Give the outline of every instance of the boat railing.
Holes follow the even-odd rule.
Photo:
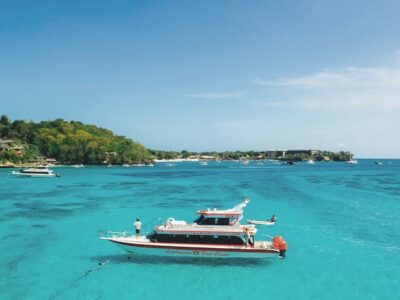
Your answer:
[[[238,224],[232,225],[198,225],[194,223],[182,224],[171,224],[165,223],[160,225],[164,226],[167,229],[173,228],[176,229],[194,229],[198,227],[205,228],[216,231],[228,231],[226,232],[232,231],[243,230],[244,227],[250,227],[247,225]]]
[[[265,234],[261,234],[264,236],[265,236],[271,240],[273,239],[273,237],[269,235]]]
[[[162,224],[162,218],[158,217],[155,217],[155,218],[151,220],[145,224],[143,226],[143,231],[146,235],[151,232],[153,231],[155,226],[158,226]]]

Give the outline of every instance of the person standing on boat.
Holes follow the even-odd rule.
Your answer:
[[[134,225],[136,232],[136,237],[139,237],[142,224],[140,221],[140,219],[136,219],[136,220],[133,225]]]

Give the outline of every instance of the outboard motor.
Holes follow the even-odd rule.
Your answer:
[[[285,258],[287,248],[287,244],[285,240],[280,236],[277,236],[273,238],[273,242],[275,249],[279,250],[279,258]]]

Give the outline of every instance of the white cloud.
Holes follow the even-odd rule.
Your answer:
[[[314,110],[327,110],[331,111],[348,110],[374,110],[378,111],[394,109],[400,109],[400,67],[396,68],[363,68],[347,67],[347,68],[332,70],[324,70],[311,74],[295,77],[280,78],[273,80],[265,80],[255,79],[254,84],[277,88],[279,89],[282,95],[286,95],[286,101],[265,101],[261,103],[252,103],[257,105],[274,106],[281,106],[285,105],[294,108],[300,108]]]
[[[275,100],[267,100],[265,101],[251,101],[250,103],[256,106],[276,107],[284,106],[286,102],[285,101]]]
[[[380,87],[400,87],[400,68],[365,68],[347,67],[347,68],[332,70],[323,70],[317,73],[294,77],[287,77],[274,80],[263,80],[256,78],[252,83],[265,86],[290,87],[305,88],[345,88]]]
[[[187,95],[187,97],[194,98],[213,99],[223,99],[240,98],[244,96],[247,93],[238,91],[236,92],[217,92],[205,93],[201,93],[191,94]]]

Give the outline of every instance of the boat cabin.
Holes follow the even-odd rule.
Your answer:
[[[238,225],[240,220],[242,219],[243,211],[223,210],[219,210],[213,209],[215,210],[206,209],[208,210],[201,210],[197,211],[197,214],[201,215],[193,222],[199,225],[222,225],[229,226]]]
[[[246,245],[246,239],[242,236],[218,235],[201,235],[179,234],[165,234],[154,231],[146,237],[152,242],[167,243],[181,243],[204,244],[217,244]]]

